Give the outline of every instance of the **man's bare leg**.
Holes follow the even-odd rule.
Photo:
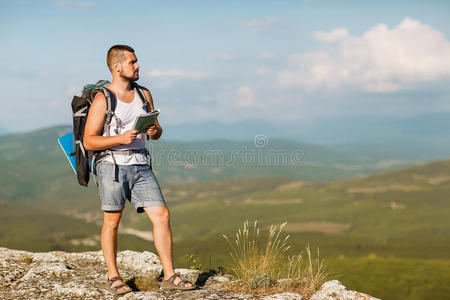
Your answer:
[[[151,221],[153,225],[153,237],[155,246],[161,260],[162,265],[164,272],[164,279],[167,280],[175,273],[173,268],[172,239],[172,235],[170,225],[170,214],[168,208],[164,206],[160,207],[145,207],[144,209],[147,215]],[[177,284],[182,280],[179,278],[174,279],[174,284]],[[190,284],[186,284],[186,286],[193,286]]]
[[[120,276],[117,267],[116,256],[117,258],[117,233],[120,220],[122,215],[122,211],[109,211],[111,212],[104,211],[104,217],[102,229],[101,234],[101,242],[102,250],[108,272],[108,279],[118,276]],[[123,283],[120,279],[112,284],[112,287],[117,286]],[[126,286],[118,289],[118,292],[120,292],[131,289]]]

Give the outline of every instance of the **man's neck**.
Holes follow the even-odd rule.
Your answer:
[[[132,85],[132,81],[121,79],[123,78],[113,78],[110,87],[111,88],[117,92],[121,93],[125,93],[133,89]]]

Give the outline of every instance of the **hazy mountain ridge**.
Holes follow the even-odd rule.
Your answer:
[[[268,140],[286,139],[305,144],[322,145],[360,155],[386,159],[390,158],[401,159],[435,160],[450,156],[450,113],[444,112],[440,113],[436,112],[404,117],[394,116],[348,116],[328,118],[318,118],[314,120],[278,121],[254,119],[249,119],[231,123],[224,123],[212,120],[192,123],[167,125],[162,123],[164,130],[163,139],[167,141],[189,141],[212,140],[250,141],[260,135],[266,136]],[[7,135],[15,135],[11,133]]]
[[[215,121],[206,121],[164,126],[167,136],[172,140],[204,140],[220,138],[234,140],[249,140],[261,133],[271,138],[282,138],[322,145],[327,145],[368,140],[369,135],[372,139],[380,139],[398,137],[415,140],[421,138],[449,136],[448,128],[450,127],[450,113],[426,113],[418,115],[402,117],[394,116],[347,116],[328,118],[318,118],[314,120],[302,119],[294,121],[279,121],[255,119],[249,119],[231,123],[226,123]]]
[[[360,155],[354,155],[320,146],[299,143],[287,140],[263,139],[261,146],[252,141],[245,142],[222,140],[188,142],[150,141],[148,146],[151,152],[154,169],[161,183],[176,183],[192,181],[206,181],[239,178],[274,176],[284,176],[316,181],[324,181],[348,177],[412,163],[407,161],[394,162],[390,165],[380,167],[378,160]],[[57,138],[71,130],[68,126],[58,126],[27,133],[13,134],[0,137],[0,161],[3,167],[0,173],[1,185],[0,198],[18,201],[31,201],[35,198],[46,197],[47,190],[52,192],[47,196],[58,195],[65,198],[67,194],[75,195],[80,193],[76,180],[62,151],[57,143]]]
[[[255,119],[250,119],[232,123],[223,123],[216,121],[205,121],[174,125],[163,125],[164,131],[163,140],[170,142],[181,142],[215,140],[250,141],[259,136],[265,136],[269,141],[274,140],[285,139],[304,144],[322,145],[332,149],[339,150],[367,157],[368,156],[378,159],[402,159],[428,161],[444,158],[450,156],[450,113],[426,113],[420,115],[404,117],[380,116],[354,116],[327,118],[320,118],[313,120],[281,121],[277,122]]]

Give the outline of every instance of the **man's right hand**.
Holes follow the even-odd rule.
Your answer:
[[[121,144],[130,144],[134,142],[139,132],[138,130],[129,130],[122,134],[121,135]]]

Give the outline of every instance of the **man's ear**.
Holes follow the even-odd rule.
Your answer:
[[[116,72],[120,72],[121,70],[121,64],[117,62],[117,64],[116,62],[113,66],[114,71]]]

